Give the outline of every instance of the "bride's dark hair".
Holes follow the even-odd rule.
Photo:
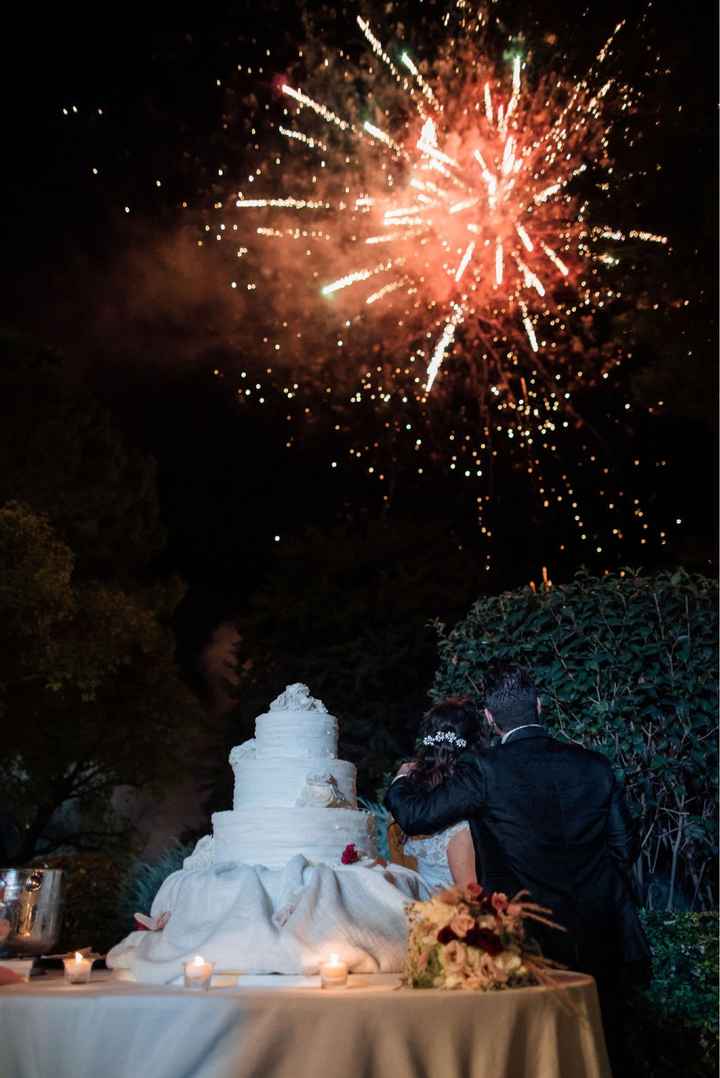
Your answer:
[[[411,774],[416,781],[426,786],[434,787],[452,773],[457,759],[466,749],[480,748],[481,733],[476,710],[469,697],[450,697],[435,705],[424,715],[419,728],[415,759],[417,764]],[[441,739],[438,735],[449,734],[466,743],[458,746],[457,740]],[[424,744],[424,739],[433,738],[432,744]]]

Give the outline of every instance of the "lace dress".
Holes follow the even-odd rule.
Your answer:
[[[469,826],[466,821],[462,821],[430,836],[416,836],[408,839],[404,846],[404,853],[415,858],[417,862],[417,872],[432,892],[454,885],[448,862],[448,846],[451,839]]]

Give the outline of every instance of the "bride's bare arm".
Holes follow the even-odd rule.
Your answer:
[[[477,882],[474,847],[469,827],[465,827],[450,839],[447,850],[448,863],[453,880],[456,885],[465,886],[472,882]]]

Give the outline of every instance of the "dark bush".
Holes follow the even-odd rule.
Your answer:
[[[711,909],[717,906],[716,864],[717,854],[717,582],[680,571],[645,577],[628,572],[596,578],[580,573],[571,584],[535,593],[528,589],[481,598],[451,632],[438,623],[440,662],[432,693],[435,699],[455,693],[471,693],[481,704],[484,671],[496,660],[521,662],[531,668],[543,699],[545,720],[553,734],[605,752],[625,782],[629,803],[636,818],[642,845],[636,868],[638,886],[646,907],[670,909]]]
[[[679,1072],[686,1078],[710,1078],[717,1075],[718,1047],[718,917],[716,913],[666,913],[643,911],[642,918],[653,952],[654,977],[650,988],[635,995],[628,1011],[626,1025],[629,1054],[636,1078],[675,1078]]]
[[[116,908],[120,926],[120,937],[133,929],[133,914],[138,913],[150,914],[152,903],[163,881],[172,873],[182,868],[184,859],[192,853],[195,842],[184,844],[178,842],[162,852],[157,859],[151,862],[135,860],[129,865],[126,873],[116,894]]]
[[[64,895],[65,901],[62,933],[55,950],[59,953],[72,951],[89,946],[102,955],[118,940],[118,896],[122,880],[127,869],[127,861],[114,856],[100,853],[75,853],[65,855],[61,854],[42,859],[41,864],[49,868],[60,868],[64,870]]]

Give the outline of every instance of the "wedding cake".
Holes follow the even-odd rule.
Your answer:
[[[138,910],[138,928],[110,950],[105,961],[118,977],[156,984],[182,983],[183,964],[198,954],[215,963],[216,973],[315,975],[330,953],[337,954],[353,972],[397,972],[403,967],[407,939],[406,904],[429,896],[429,890],[415,871],[377,859],[373,815],[357,809],[355,766],[336,758],[339,725],[320,701],[313,699],[304,684],[289,686],[255,722],[255,738],[231,750],[230,761],[235,777],[233,808],[213,815],[213,834],[201,838],[181,868],[163,880],[149,911]],[[343,858],[347,846],[355,848]]]
[[[368,856],[376,856],[374,821],[370,813],[356,809],[356,768],[352,763],[337,759],[338,723],[321,701],[314,699],[303,684],[290,685],[270,706],[268,712],[255,719],[255,738],[233,748],[229,759],[235,775],[233,810],[213,814],[213,859],[215,863],[238,862],[281,868],[298,852],[312,862],[338,863],[345,848],[351,844]]]

